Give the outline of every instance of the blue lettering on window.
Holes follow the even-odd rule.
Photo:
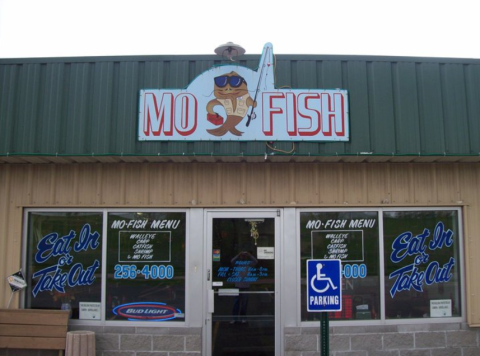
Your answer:
[[[84,267],[82,263],[74,263],[74,256],[71,255],[72,250],[75,252],[87,251],[89,249],[95,250],[100,244],[100,234],[96,231],[92,233],[90,224],[85,224],[82,228],[78,236],[78,240],[72,246],[72,242],[77,236],[75,231],[71,230],[68,235],[62,236],[56,232],[49,233],[40,240],[37,245],[37,251],[35,255],[35,260],[38,264],[42,264],[52,258],[58,257],[57,263],[35,272],[32,277],[38,281],[32,291],[34,297],[40,292],[57,290],[58,292],[65,293],[65,287],[85,286],[93,284],[96,270],[100,267],[100,263],[97,259],[89,267]]]
[[[435,283],[444,283],[449,282],[453,275],[452,271],[456,263],[455,258],[451,257],[448,262],[442,265],[437,261],[430,261],[430,255],[426,252],[450,247],[454,244],[453,233],[449,228],[446,232],[443,222],[437,222],[431,241],[427,243],[427,239],[430,235],[430,230],[426,229],[420,234],[415,236],[410,232],[405,232],[401,234],[393,241],[392,245],[391,262],[398,263],[410,256],[415,256],[413,263],[402,267],[393,272],[389,275],[389,279],[395,280],[389,294],[393,298],[397,292],[410,290],[412,289],[422,293],[424,285],[431,285]],[[425,269],[420,269],[421,265],[427,265]]]

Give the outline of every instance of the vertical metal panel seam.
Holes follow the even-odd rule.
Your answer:
[[[419,155],[422,150],[423,150],[422,129],[422,121],[425,121],[425,117],[424,98],[422,87],[423,80],[422,79],[422,71],[421,64],[417,62],[416,64],[415,62],[416,81],[417,91],[418,109],[419,121],[419,132],[420,130],[419,137],[420,142],[419,147]]]
[[[366,77],[367,85],[366,89],[368,94],[367,101],[368,99],[368,118],[365,119],[368,121],[369,133],[369,142],[368,146],[374,154],[375,152],[375,148],[376,148],[374,144],[375,138],[372,132],[372,128],[374,120],[375,112],[372,108],[373,108],[374,99],[373,96],[372,63],[371,61],[366,61]]]
[[[295,181],[296,183],[295,174],[295,165],[289,164],[287,165],[286,165],[288,173],[289,181],[288,183],[289,187],[289,192],[288,197],[289,201],[285,203],[291,204],[295,202],[296,202],[295,189]]]
[[[97,171],[96,176],[96,193],[94,198],[97,201],[93,201],[90,203],[95,204],[104,205],[105,201],[102,193],[103,191],[102,186],[102,182],[104,174],[104,172],[103,165],[97,165],[93,167],[95,168],[93,169]],[[88,189],[88,187],[83,187],[83,189]]]
[[[222,167],[224,166],[216,164],[215,163],[216,180],[216,196],[215,203],[218,204],[222,201],[223,197],[222,196]]]
[[[439,104],[442,109],[442,114],[441,123],[443,127],[443,146],[446,153],[450,147],[447,146],[448,142],[448,135],[446,121],[448,115],[446,114],[448,111],[448,99],[446,94],[446,90],[445,65],[441,63],[439,66],[440,84],[441,97],[442,99]]]
[[[386,167],[387,171],[387,201],[384,203],[392,203],[392,164],[388,164]]]
[[[460,178],[460,165],[457,163],[454,164],[455,183],[456,201],[459,202],[462,200],[461,197]]]
[[[296,60],[292,60],[290,63],[291,71],[291,77],[290,79],[292,88],[298,88],[298,64]]]
[[[272,191],[271,172],[271,164],[266,163],[266,178],[265,185],[266,183],[265,192],[265,203],[267,204],[271,204],[272,202],[272,194],[271,189]]]
[[[190,60],[188,62],[188,74],[187,78],[188,84],[192,83],[192,82],[196,77],[197,75],[195,65],[196,65],[196,61]]]
[[[96,94],[95,87],[95,71],[96,63],[92,62],[89,62],[86,68],[87,72],[86,74],[88,78],[88,83],[86,83],[87,89],[86,97],[84,102],[87,107],[85,111],[85,119],[87,126],[85,129],[85,135],[83,143],[84,148],[83,151],[87,151],[94,152],[94,136],[97,133],[92,129],[94,126],[94,103],[99,98],[94,95]]]
[[[199,199],[199,193],[198,195],[199,187],[199,167],[197,162],[194,162],[192,166],[193,175],[192,184],[193,185],[192,190],[192,198],[191,203],[196,205]]]
[[[79,188],[79,165],[74,165],[73,168],[73,180],[71,188],[72,190],[72,196],[71,194],[72,201],[68,203],[72,204],[70,205],[74,205],[78,204]]]
[[[37,202],[33,200],[33,196],[32,192],[33,188],[33,169],[34,165],[30,164],[29,164],[27,168],[27,186],[25,191],[24,194],[27,194],[28,199],[27,200],[28,204],[36,204]],[[20,172],[21,168],[18,169],[16,173]]]
[[[394,99],[398,98],[398,92],[399,94],[398,85],[398,75],[397,77],[398,63],[396,62],[390,62],[390,74],[392,86],[392,111],[393,119],[395,127],[394,128],[394,133],[393,137],[395,142],[394,141],[393,147],[395,148],[395,152],[391,152],[393,154],[398,151],[398,139],[395,133],[397,131],[397,127],[395,124],[398,122],[397,101]]]
[[[61,115],[61,119],[59,123],[60,127],[60,132],[62,133],[58,139],[58,153],[62,154],[68,152],[67,147],[67,138],[65,134],[67,130],[68,116],[69,109],[72,100],[70,95],[71,75],[72,70],[71,63],[66,63],[64,67],[63,80],[63,84],[62,93],[65,93],[61,99],[61,105],[60,109]]]
[[[121,163],[119,166],[120,170],[120,191],[118,195],[119,199],[117,199],[117,204],[125,205],[129,205],[130,203],[131,202],[127,201],[126,183],[127,167],[125,163]]]
[[[362,195],[361,195],[364,202],[372,203],[369,201],[368,190],[368,173],[366,168],[366,164],[362,163],[360,163],[360,169],[362,180],[363,180],[362,185],[363,186],[362,191]],[[361,201],[357,202],[360,203],[361,203]]]
[[[248,201],[248,191],[247,186],[248,188],[247,181],[247,174],[248,168],[246,163],[242,161],[241,166],[241,201],[245,203]]]
[[[342,203],[348,203],[347,198],[345,195],[344,173],[345,166],[346,165],[342,164],[337,167],[337,168],[339,172],[339,187],[342,187],[338,190],[340,190],[340,195],[338,196],[339,200],[334,202],[339,204]]]
[[[6,167],[2,167],[0,174],[0,179],[2,175],[4,180],[4,185],[1,189],[3,193],[0,199],[1,204],[0,209],[0,250],[5,252],[10,251],[9,246],[11,239],[8,238],[8,233],[11,210],[11,201],[10,195],[12,194],[11,179],[11,166],[7,165]],[[7,276],[9,271],[8,258],[2,258],[0,264],[0,272],[2,276]],[[7,300],[8,292],[7,294],[8,288],[2,288],[2,293],[3,295],[0,299]]]
[[[109,136],[110,140],[109,145],[110,149],[115,146],[117,138],[116,133],[118,129],[118,122],[119,112],[121,111],[119,103],[120,96],[119,91],[120,93],[120,74],[121,70],[119,61],[115,61],[113,64],[113,72],[112,91],[111,96],[112,94],[112,101],[114,104],[112,107],[111,113],[112,117],[110,131],[115,133]]]
[[[142,191],[142,201],[143,205],[148,206],[150,203],[149,199],[150,185],[150,181],[148,178],[148,170],[150,166],[149,164],[142,164],[141,167],[141,176],[143,184]]]
[[[59,203],[56,199],[56,192],[55,188],[57,183],[57,166],[55,165],[49,165],[50,177],[50,204],[54,204],[55,205]]]
[[[464,89],[466,95],[465,96],[465,104],[466,118],[467,132],[471,133],[471,116],[468,92],[468,78],[467,74],[469,67],[468,65],[464,64],[462,66],[463,77]],[[471,153],[473,153],[473,143],[471,142],[471,138],[468,134],[465,139],[468,139],[468,145],[470,154]]]
[[[38,106],[35,113],[38,120],[36,120],[33,130],[33,135],[32,139],[33,147],[33,152],[42,152],[42,138],[39,134],[42,124],[45,124],[46,118],[44,114],[45,112],[46,101],[44,98],[46,94],[52,94],[47,92],[47,71],[48,67],[46,63],[41,63],[39,67],[39,82],[38,86],[37,93]]]
[[[178,185],[181,181],[178,176],[178,179],[177,177],[178,171],[174,168],[177,166],[171,163],[168,163],[167,177],[169,190],[171,192],[168,196],[168,204],[172,205],[176,205],[177,196],[175,193],[179,190]]]
[[[0,124],[4,133],[1,144],[5,145],[5,151],[8,152],[12,146],[11,142],[14,137],[15,124],[17,117],[17,109],[19,106],[16,102],[21,95],[17,95],[19,79],[19,71],[18,69],[19,65],[10,65],[4,67],[0,73],[1,77],[0,88],[0,120],[2,117],[4,112],[5,122],[0,121]],[[8,114],[10,111],[12,120],[8,119],[9,115]]]
[[[341,67],[342,80],[341,78],[342,84],[342,88],[348,88],[349,84],[348,77],[349,73],[348,68],[348,62],[344,60],[340,63]]]
[[[315,76],[316,80],[316,86],[317,88],[321,88],[324,86],[323,69],[323,62],[322,60],[318,60],[315,62],[316,64],[315,68],[316,70]]]

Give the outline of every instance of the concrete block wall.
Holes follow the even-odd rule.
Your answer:
[[[367,326],[336,326],[330,328],[330,356],[480,356],[480,329],[470,328],[464,323],[449,323],[447,324],[423,324],[401,325]],[[177,328],[154,327],[115,327],[73,326],[70,330],[90,330],[96,332],[96,356],[202,356],[202,328]],[[319,327],[285,327],[284,332],[284,356],[320,356],[320,343]],[[58,355],[56,351],[18,350],[0,350],[0,356],[51,356]]]
[[[480,355],[480,329],[470,328],[464,323],[449,323],[447,324],[423,324],[401,325],[330,327],[330,335],[329,346],[330,356],[476,356]],[[320,356],[320,326],[317,327],[291,327],[285,328],[285,356]]]
[[[201,356],[202,352],[202,328],[173,327],[137,327],[121,326],[117,327],[113,326],[96,327],[88,326],[71,326],[70,330],[90,330],[96,332],[96,356]]]

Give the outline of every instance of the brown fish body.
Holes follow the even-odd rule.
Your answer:
[[[220,86],[215,83],[214,95],[215,99],[211,100],[207,105],[207,110],[208,114],[215,114],[213,108],[218,105],[223,107],[227,115],[225,122],[218,128],[207,130],[210,134],[217,136],[222,136],[229,132],[236,136],[240,136],[244,133],[235,128],[243,119],[251,106],[256,107],[256,102],[249,96],[247,84],[244,79],[239,76],[236,72],[231,72],[221,77],[226,79],[224,84],[226,85]],[[238,78],[241,80],[241,84],[235,87],[231,85],[230,78],[225,77],[236,77],[236,84],[240,82]]]

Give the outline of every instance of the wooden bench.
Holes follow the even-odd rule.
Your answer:
[[[66,339],[69,317],[69,311],[58,310],[20,309],[0,309],[0,349],[16,349],[59,350],[59,356],[61,356],[66,347]]]

